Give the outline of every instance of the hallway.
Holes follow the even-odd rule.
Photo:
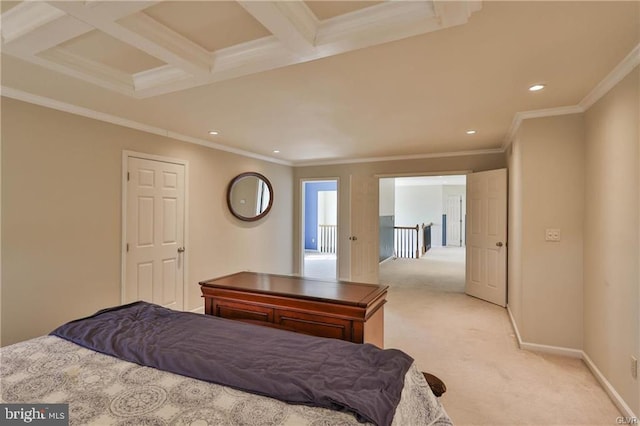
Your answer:
[[[433,247],[419,259],[412,259],[400,258],[383,262],[379,268],[379,283],[392,284],[396,287],[418,287],[438,291],[464,293],[465,275],[465,247]]]

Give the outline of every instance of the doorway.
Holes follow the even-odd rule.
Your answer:
[[[465,293],[465,242],[464,238],[466,197],[466,175],[444,175],[442,176],[403,176],[380,179],[380,281],[396,285],[418,287],[428,287],[438,291]]]
[[[338,182],[336,178],[327,180],[302,180],[302,221],[302,271],[301,275],[306,277],[335,280],[338,275],[337,270],[338,238]]]
[[[184,265],[186,264],[185,242],[187,213],[186,209],[187,161],[125,151],[123,155],[123,165],[122,242],[122,303],[129,303],[138,300],[143,300],[173,309],[180,310],[184,309],[186,274]]]

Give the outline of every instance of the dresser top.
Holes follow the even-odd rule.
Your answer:
[[[341,304],[365,307],[385,293],[389,286],[374,284],[369,284],[344,281],[326,281],[301,277],[250,272],[240,272],[234,274],[201,282],[200,286],[254,293],[267,294],[297,298],[331,302]]]

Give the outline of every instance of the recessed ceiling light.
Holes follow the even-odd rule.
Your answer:
[[[531,91],[537,91],[541,90],[545,88],[545,85],[543,84],[533,84],[535,85],[530,86],[528,90]]]
[[[281,152],[279,151],[281,150],[273,150],[273,153],[277,153],[276,154]]]
[[[208,133],[211,135],[218,135],[219,133],[218,131],[214,130],[210,130]]]
[[[471,135],[476,134],[476,130],[468,130],[467,129],[466,134]]]

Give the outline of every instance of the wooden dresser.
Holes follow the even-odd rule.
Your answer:
[[[205,314],[324,337],[336,338],[357,343],[371,343],[383,348],[384,308],[388,286],[341,281],[326,281],[290,276],[248,272],[241,272],[235,274],[200,282],[202,292],[205,302]]]

